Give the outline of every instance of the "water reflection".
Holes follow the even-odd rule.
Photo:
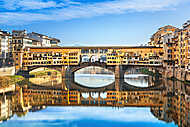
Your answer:
[[[117,126],[118,124],[121,126],[140,126],[145,125],[149,127],[163,127],[167,126],[172,127],[178,126],[179,127],[188,127],[190,124],[190,86],[186,85],[179,81],[174,81],[163,79],[157,80],[152,77],[147,77],[143,80],[142,77],[137,80],[141,81],[144,80],[148,83],[148,87],[144,88],[133,87],[120,80],[116,80],[112,85],[114,86],[107,86],[99,88],[91,88],[75,87],[79,84],[77,84],[71,80],[65,79],[61,79],[61,82],[54,85],[36,84],[29,82],[32,80],[27,80],[21,84],[14,84],[14,89],[5,92],[1,92],[0,100],[1,108],[1,113],[0,115],[1,121],[7,121],[2,123],[3,126],[11,127],[18,126],[84,126],[103,126],[108,125]],[[105,80],[109,80],[109,76],[108,78]]]
[[[77,74],[76,76],[75,74],[75,79],[73,79],[77,82],[75,83],[78,83],[84,86],[89,87],[98,87],[96,88],[100,87],[103,87],[108,85],[114,82],[115,80],[114,75],[108,75],[92,74]]]
[[[0,120],[3,121],[8,119],[12,117],[13,113],[12,112],[12,103],[11,96],[1,95],[0,96],[0,103],[1,107],[0,114]]]
[[[48,108],[40,112],[36,112],[30,113],[24,118],[26,119],[15,117],[9,121],[9,124],[4,124],[5,127],[11,126],[12,127],[20,126],[18,127],[32,126],[56,126],[61,127],[65,126],[68,127],[73,126],[90,127],[94,126],[103,127],[110,125],[115,126],[126,127],[124,126],[137,127],[144,125],[148,127],[175,127],[174,123],[170,124],[166,124],[162,121],[158,121],[157,118],[153,117],[151,113],[149,108],[127,108],[119,109],[119,110],[108,107],[90,107],[92,108],[86,107],[48,107]],[[143,114],[143,116],[138,118],[135,114],[139,115]],[[23,124],[18,124],[20,123],[25,123]],[[120,114],[119,116],[117,115]]]
[[[39,72],[34,73],[33,71],[31,74],[31,75],[35,76],[34,78],[30,78],[29,81],[32,83],[37,84],[35,85],[48,86],[53,86],[59,84],[63,83],[62,82],[62,76],[60,72],[57,72],[53,70],[47,70],[44,68],[41,69],[44,70],[43,73],[39,74]]]
[[[134,75],[133,74],[129,75],[125,75],[125,82],[127,82],[129,84],[139,87],[148,87],[149,85],[148,78],[150,78],[146,75],[142,74],[138,74]]]

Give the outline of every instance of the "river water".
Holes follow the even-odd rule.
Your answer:
[[[1,121],[0,126],[5,127],[54,127],[52,126],[61,127],[103,127],[107,126],[116,127],[180,127],[190,127],[190,86],[177,81],[173,81],[164,79],[157,79],[144,75],[125,75],[125,79],[122,81],[116,81],[113,75],[79,74],[76,75],[74,80],[70,80],[64,79],[60,80],[59,77],[38,77],[37,80],[33,79],[26,79],[25,81],[15,84],[15,90],[5,93],[0,96],[1,110],[1,116],[0,114]],[[84,98],[84,94],[88,94],[88,96]],[[97,97],[92,96],[96,93]],[[101,97],[98,97],[99,93]],[[45,80],[40,80],[41,78]]]

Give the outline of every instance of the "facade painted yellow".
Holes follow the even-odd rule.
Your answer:
[[[22,59],[22,60],[18,59],[15,63],[20,63],[16,66],[17,70],[18,68],[27,69],[27,67],[36,66],[60,65],[66,66],[73,65],[79,65],[80,63],[91,62],[91,63],[96,62],[102,62],[107,64],[105,65],[139,65],[156,66],[160,66],[162,63],[163,56],[163,52],[162,48],[154,47],[106,47],[75,47],[77,48],[72,47],[52,48],[39,48],[32,47],[28,48],[25,48],[23,52],[19,54]]]

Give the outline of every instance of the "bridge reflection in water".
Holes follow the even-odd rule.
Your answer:
[[[24,116],[27,112],[32,111],[37,111],[47,107],[48,106],[85,106],[124,107],[149,107],[152,114],[160,120],[168,122],[174,122],[180,127],[187,127],[190,123],[190,86],[182,84],[181,82],[162,79],[158,81],[151,77],[148,77],[149,86],[145,88],[137,87],[131,85],[123,81],[124,80],[116,79],[112,84],[102,87],[95,88],[83,86],[77,83],[73,80],[67,79],[62,79],[63,82],[56,84],[53,80],[54,84],[47,85],[41,84],[43,85],[31,83],[27,80],[21,84],[15,84],[16,88],[14,90],[6,92],[1,94],[0,99],[0,104],[6,108],[1,108],[1,120],[6,120],[13,116],[13,114],[17,114],[17,116]]]

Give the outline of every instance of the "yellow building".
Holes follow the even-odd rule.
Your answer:
[[[150,42],[147,44],[150,46],[163,47],[163,36],[166,34],[175,32],[178,28],[174,27],[170,25],[169,25],[159,28],[157,32],[153,34],[151,38],[150,37]]]
[[[185,70],[183,71],[188,71],[190,70],[189,66],[190,60],[190,25],[190,21],[186,21],[188,22],[184,24],[182,29],[176,29],[176,31],[172,33],[168,33],[163,36],[163,40],[164,44],[163,46],[164,56],[164,60],[169,68],[174,66],[178,69]]]
[[[107,65],[145,65],[156,66],[160,66],[162,65],[163,53],[162,48],[156,47],[54,47],[44,48],[26,47],[20,57],[22,60],[19,59],[15,62],[18,63],[17,68],[22,68],[27,71],[27,67],[33,66],[37,66],[58,65],[67,66],[74,65],[78,65],[82,63],[95,63],[97,62],[104,63]]]

